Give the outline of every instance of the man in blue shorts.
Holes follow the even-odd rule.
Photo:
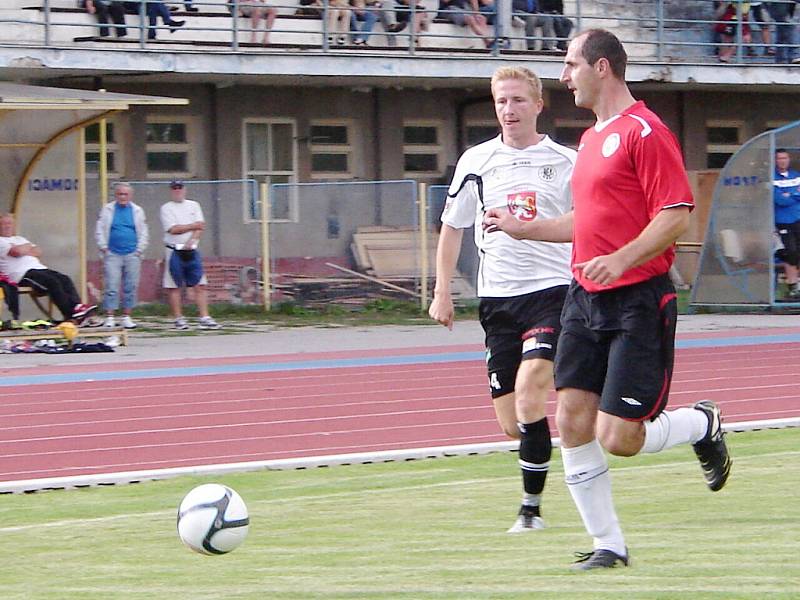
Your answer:
[[[521,533],[544,528],[540,505],[551,454],[551,435],[545,413],[546,400],[553,385],[553,360],[556,352],[560,313],[570,279],[569,265],[570,243],[554,244],[514,239],[501,232],[485,234],[481,227],[484,210],[495,207],[517,220],[528,221],[536,217],[553,218],[569,212],[572,203],[568,186],[576,153],[537,131],[537,120],[543,106],[541,84],[535,73],[521,67],[506,67],[496,70],[491,83],[496,114],[502,134],[467,150],[459,159],[441,219],[442,226],[437,253],[437,278],[429,316],[452,329],[454,312],[450,290],[464,229],[475,225],[475,243],[479,251],[478,292],[480,300],[480,320],[485,333],[489,386],[499,424],[507,436],[520,440],[519,459],[524,491],[518,517],[508,533]]]
[[[621,456],[658,452],[682,443],[692,443],[710,490],[717,491],[725,485],[732,465],[723,436],[720,411],[712,401],[704,400],[692,406],[664,412],[672,376],[677,297],[667,274],[674,259],[674,242],[686,228],[693,202],[678,142],[661,120],[640,101],[635,101],[624,80],[627,56],[619,40],[608,31],[595,29],[582,32],[569,44],[561,79],[573,93],[576,106],[592,109],[598,121],[582,135],[572,180],[573,211],[557,219],[520,222],[497,210],[488,211],[483,223],[487,230],[499,228],[517,238],[550,241],[573,240],[572,281],[565,303],[555,367],[555,384],[558,391],[557,424],[560,433],[566,482],[588,533],[593,537],[594,551],[582,554],[574,567],[583,571],[629,564],[629,554],[614,507],[605,450]]]

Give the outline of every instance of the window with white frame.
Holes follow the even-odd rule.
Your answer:
[[[405,121],[403,127],[403,143],[404,171],[406,177],[427,176],[436,176],[441,175],[443,162],[442,133],[442,123],[437,121]]]
[[[739,148],[743,142],[744,132],[744,122],[729,120],[707,120],[706,125],[706,142],[707,168],[714,169],[722,169],[727,161]]]
[[[297,163],[296,125],[293,119],[245,119],[243,127],[243,137],[244,177],[268,184],[296,183],[297,179],[296,167]],[[297,196],[295,187],[279,187],[270,191],[270,221],[275,222],[297,221],[298,216]],[[258,218],[251,211],[247,211],[248,219]]]
[[[146,169],[149,177],[191,177],[195,172],[193,148],[193,130],[191,118],[160,116],[148,116],[146,123]]]
[[[594,124],[593,120],[570,119],[556,119],[554,125],[554,129],[551,136],[553,140],[560,144],[576,149],[580,143],[580,139],[586,129]]]
[[[309,133],[309,142],[311,157],[311,176],[315,179],[351,178],[353,161],[352,154],[352,124],[348,121],[328,121],[316,120],[311,122]]]
[[[121,177],[124,172],[123,152],[118,140],[120,139],[120,132],[119,121],[107,119],[106,124],[106,149],[107,171],[108,176],[114,178]],[[87,177],[95,177],[99,171],[100,153],[100,122],[87,126],[84,130],[84,151]]]
[[[499,125],[496,120],[487,120],[485,121],[471,121],[467,123],[465,131],[466,137],[466,146],[471,147],[496,137],[500,131]]]

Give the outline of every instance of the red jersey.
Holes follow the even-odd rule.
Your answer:
[[[662,209],[682,206],[695,207],[677,139],[656,114],[639,101],[617,115],[588,129],[581,138],[572,179],[574,223],[572,263],[582,263],[597,256],[610,254],[637,237]],[[668,272],[674,258],[674,246],[670,246],[665,252],[645,263],[627,271],[611,285],[600,285],[588,280],[573,266],[573,275],[583,288],[591,293],[631,285]]]

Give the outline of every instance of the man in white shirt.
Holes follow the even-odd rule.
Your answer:
[[[166,249],[163,285],[166,290],[172,315],[175,320],[174,325],[176,330],[189,330],[189,325],[182,312],[181,287],[195,287],[195,299],[200,317],[198,321],[198,329],[219,329],[220,325],[209,315],[207,296],[207,280],[203,272],[201,255],[198,250],[199,242],[205,227],[202,209],[198,203],[186,198],[185,184],[181,181],[170,182],[171,200],[161,207],[160,213]]]
[[[15,232],[15,217],[11,214],[0,215],[0,272],[15,284],[28,286],[49,296],[62,314],[64,320],[71,320],[80,323],[97,309],[96,305],[83,304],[72,280],[67,275],[48,268],[39,260],[42,255],[41,248]]]
[[[507,436],[520,440],[519,457],[524,493],[517,520],[507,532],[518,533],[544,528],[539,507],[551,456],[551,438],[544,407],[553,384],[553,364],[560,327],[559,318],[570,279],[571,244],[519,241],[500,231],[483,231],[483,212],[494,207],[506,210],[522,221],[560,216],[571,211],[570,180],[576,153],[537,131],[537,119],[543,108],[541,84],[536,74],[523,67],[502,67],[493,74],[491,88],[502,135],[466,150],[458,162],[441,219],[443,223],[437,253],[437,278],[429,316],[452,329],[454,312],[449,283],[455,271],[464,228],[475,226],[475,242],[479,253],[478,290],[481,324],[485,331],[490,392],[499,424]]]

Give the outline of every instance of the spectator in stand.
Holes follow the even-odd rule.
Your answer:
[[[389,26],[387,30],[391,33],[398,33],[404,30],[410,22],[412,13],[409,0],[396,0],[395,15],[395,24]],[[425,6],[421,4],[416,4],[414,12],[414,32],[419,33],[428,29],[428,22],[426,18]],[[390,44],[394,45],[395,41],[395,37],[390,37]]]
[[[185,11],[188,12],[197,12],[200,10],[196,7],[194,7],[191,0],[188,0],[184,2]]]
[[[782,256],[790,300],[800,300],[800,285],[798,281],[798,267],[800,267],[800,172],[790,169],[791,158],[787,150],[782,148],[775,151],[774,195],[775,226],[780,235],[783,246]]]
[[[439,5],[440,17],[456,25],[463,27],[467,27],[476,35],[481,38],[487,48],[492,47],[495,41],[490,33],[486,18],[480,11],[479,0],[439,0]]]
[[[722,44],[719,49],[718,58],[720,62],[729,63],[736,52],[737,31],[740,24],[738,20],[738,11],[741,10],[742,29],[741,34],[742,43],[747,45],[751,43],[751,34],[748,22],[749,2],[715,2],[715,20],[719,21],[715,27],[715,32],[719,34]]]
[[[0,273],[0,296],[2,296],[11,315],[11,322],[3,321],[2,329],[15,328],[19,319],[20,308],[19,307],[19,296],[16,283],[10,280],[4,273]]]
[[[564,16],[563,0],[538,0],[539,4],[540,14],[547,16],[552,20],[552,28],[557,39],[556,45],[556,49],[566,52],[569,38],[573,28],[573,24],[571,20]]]
[[[95,16],[100,25],[99,30],[100,37],[105,37],[109,36],[109,32],[108,23],[113,21],[116,37],[124,37],[128,34],[125,25],[125,8],[123,2],[119,1],[99,0],[79,0],[79,7],[85,9],[87,13]]]
[[[278,13],[277,9],[267,5],[266,0],[241,0],[239,3],[239,11],[241,16],[250,19],[251,39],[251,43],[256,44],[259,28],[259,22],[263,20],[264,24],[264,34],[262,42],[265,46],[269,44],[269,33],[272,28]]]
[[[350,17],[351,11],[349,7],[349,0],[328,0],[326,23],[327,39],[329,45],[345,45],[347,42],[347,33],[350,28]]]
[[[181,181],[170,182],[171,200],[161,206],[160,215],[166,248],[163,286],[166,290],[169,304],[173,316],[175,329],[182,331],[189,330],[189,325],[182,312],[181,287],[195,288],[195,299],[200,317],[198,323],[198,329],[220,329],[220,325],[209,315],[207,292],[207,279],[203,271],[203,264],[198,248],[201,236],[205,230],[205,222],[200,204],[186,198],[185,184]]]
[[[123,291],[123,317],[121,323],[124,328],[133,329],[138,327],[131,317],[131,312],[136,303],[142,256],[148,244],[149,234],[143,209],[132,201],[133,195],[133,188],[128,183],[117,183],[114,187],[114,201],[106,204],[101,210],[97,221],[95,238],[104,263],[104,299],[103,303],[106,313],[105,327],[116,327],[115,312],[120,306],[120,291]]]
[[[771,46],[771,24],[765,2],[750,2],[750,19],[751,25],[755,25],[759,31],[763,46],[765,56],[775,56],[775,48]],[[751,48],[750,54],[755,56],[759,54],[756,48]]]
[[[369,35],[378,20],[378,12],[384,12],[380,10],[381,2],[365,2],[365,0],[350,0],[350,32],[355,46],[366,46]],[[359,29],[358,23],[363,23]]]
[[[512,6],[513,16],[524,21],[526,46],[528,50],[536,50],[536,29],[542,27],[541,50],[546,51],[555,51],[556,47],[555,32],[553,26],[553,17],[540,12],[539,3],[542,0],[512,0]]]
[[[83,304],[71,278],[57,271],[47,268],[40,260],[42,253],[41,248],[15,232],[15,217],[11,214],[0,215],[0,271],[13,283],[30,287],[49,296],[62,314],[64,320],[72,320],[79,324],[95,310],[97,305]]]
[[[176,29],[185,25],[185,21],[173,20],[169,9],[161,0],[148,0],[146,3],[146,14],[148,18],[148,27],[147,38],[151,40],[156,39],[156,34],[157,18],[161,17],[163,24],[170,27],[170,32],[173,33]],[[140,14],[140,2],[125,2],[125,11],[134,14]]]
[[[796,33],[797,25],[794,20],[796,3],[794,0],[777,1],[769,2],[767,7],[770,15],[775,23],[775,30],[776,34],[775,38],[776,50],[775,59],[776,63],[800,63],[800,58],[796,57]]]

